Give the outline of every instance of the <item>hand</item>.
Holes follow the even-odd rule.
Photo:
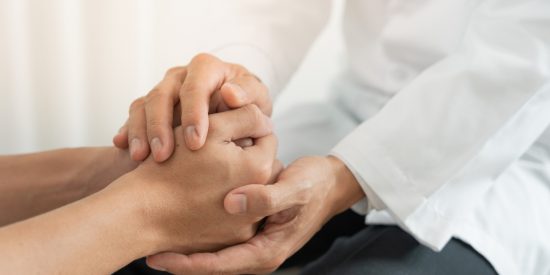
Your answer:
[[[300,248],[332,217],[348,208],[364,196],[363,192],[351,173],[341,161],[333,157],[308,157],[297,160],[281,173],[276,183],[272,185],[249,185],[238,188],[230,192],[225,198],[225,207],[228,212],[234,213],[236,217],[258,217],[270,215],[263,230],[247,242],[221,250],[215,253],[198,253],[187,256],[175,253],[164,253],[148,257],[147,261],[150,266],[160,268],[176,274],[251,274],[268,273],[277,269],[283,262]],[[234,197],[246,196],[246,208],[241,206]]]
[[[184,133],[185,143],[189,149],[196,150],[202,147],[206,139],[209,121],[208,114],[241,107],[248,104],[256,104],[265,115],[271,115],[272,103],[267,89],[260,80],[241,66],[224,62],[213,56],[206,54],[199,54],[192,59],[188,66],[169,69],[163,80],[146,96],[137,99],[131,104],[128,120],[113,139],[115,146],[124,149],[130,147],[131,157],[137,161],[145,159],[151,150],[155,161],[162,162],[169,158],[174,149],[174,143],[173,128],[181,124]]]
[[[223,204],[224,197],[231,189],[247,184],[267,184],[273,174],[277,174],[281,166],[275,161],[276,147],[276,139],[271,133],[272,127],[269,119],[254,105],[248,105],[239,109],[217,114],[210,115],[209,135],[202,150],[192,151],[182,145],[182,132],[175,128],[176,150],[170,159],[160,165],[149,158],[131,174],[131,179],[127,179],[123,182],[133,182],[127,190],[138,190],[141,194],[139,198],[145,206],[149,224],[153,226],[160,237],[158,251],[174,251],[186,253],[201,251],[209,251],[245,241],[256,233],[256,223],[262,218],[247,216],[234,217],[224,211]],[[245,137],[257,138],[253,146],[242,148],[234,144],[233,140]]]

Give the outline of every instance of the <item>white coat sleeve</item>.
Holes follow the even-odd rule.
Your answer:
[[[344,161],[354,172],[366,191],[371,189],[401,227],[412,234],[418,240],[436,250],[441,249],[450,237],[444,223],[437,222],[445,219],[436,207],[426,203],[433,194],[451,182],[465,185],[494,179],[531,146],[550,123],[550,2],[545,0],[506,0],[502,1],[485,1],[476,8],[460,46],[457,50],[424,71],[387,103],[377,115],[363,123],[333,148],[332,153]]]
[[[298,67],[310,46],[328,21],[330,15],[332,0],[303,0],[299,1],[291,0],[240,0],[238,1],[226,1],[220,2],[225,10],[220,22],[223,26],[218,26],[211,44],[219,45],[213,49],[212,53],[225,61],[242,65],[261,79],[273,95],[277,94],[284,86]],[[216,43],[223,40],[222,44]]]

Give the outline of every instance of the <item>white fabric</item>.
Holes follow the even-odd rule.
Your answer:
[[[464,239],[487,258],[501,274],[550,274],[550,242],[546,232],[550,231],[548,156],[548,133],[540,137],[550,122],[550,2],[542,0],[422,1],[348,0],[344,20],[348,51],[348,69],[344,74],[350,89],[338,88],[337,101],[359,120],[366,120],[347,135],[332,151],[351,168],[367,193],[385,215],[375,211],[366,218],[368,222],[388,221],[389,217],[425,245],[438,250],[453,236]],[[278,83],[270,87],[275,91],[283,87],[326,18],[328,6],[324,1],[293,1],[291,10],[282,9],[279,1],[245,1],[234,10],[247,32],[231,34],[242,39],[243,43],[261,50],[271,61],[263,66],[274,68]]]
[[[453,225],[456,230],[453,236],[474,245],[474,248],[487,258],[501,274],[548,274],[548,264],[550,240],[547,236],[548,220],[550,205],[550,150],[540,144],[535,144],[518,160],[512,163],[505,172],[489,184],[493,184],[491,191],[484,194],[484,198],[478,202],[479,206],[457,219]],[[354,112],[344,105],[339,104],[336,100],[295,106],[275,117],[274,122],[279,139],[279,158],[287,164],[301,156],[327,154],[336,143],[360,123]],[[396,224],[385,210],[369,214],[369,223],[386,224]],[[467,199],[458,198],[446,203],[441,199],[448,199],[452,196],[447,194],[433,200],[449,208],[470,203]],[[351,97],[353,93],[346,91],[343,97]],[[486,211],[496,215],[489,218]],[[364,100],[364,96],[355,99]],[[338,91],[342,91],[340,86]]]

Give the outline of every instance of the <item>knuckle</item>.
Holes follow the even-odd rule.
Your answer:
[[[245,166],[249,169],[252,179],[251,179],[254,183],[263,184],[267,183],[271,175],[272,169],[272,165],[269,161],[265,161],[258,158],[258,156],[251,156],[245,159]]]
[[[178,74],[183,69],[185,68],[181,66],[175,66],[177,67],[172,67],[167,70],[165,74],[165,76],[169,76],[171,75]]]
[[[192,60],[191,63],[200,63],[209,62],[217,60],[217,58],[210,54],[206,53],[200,53],[196,55],[195,55]]]
[[[139,109],[143,108],[145,101],[143,97],[139,97],[141,98],[138,98],[132,102],[129,109],[130,111],[130,113]]]
[[[230,63],[231,68],[236,72],[244,74],[247,74],[248,72],[248,70],[242,65],[234,63]]]
[[[255,170],[256,183],[265,184],[268,182],[271,176],[272,172],[272,167],[273,166],[268,163],[263,163],[261,164],[257,164],[256,163],[257,167]]]
[[[271,101],[271,97],[270,96],[268,87],[257,77],[251,74],[246,74],[241,78],[243,82],[251,84],[254,88],[253,91],[256,95],[258,97],[269,102]]]
[[[271,102],[271,97],[270,97],[268,88],[262,83],[260,83],[260,85],[258,87],[259,94],[263,96],[264,97],[266,97],[268,102]]]
[[[208,129],[208,133],[217,133],[220,129],[220,124],[216,121],[218,120],[212,120],[212,118],[209,122]]]
[[[261,112],[259,108],[254,104],[249,104],[243,107],[243,108],[252,115],[256,116],[260,116],[261,114]]]
[[[311,184],[310,184],[306,182],[306,186],[305,186],[296,193],[296,197],[295,197],[298,204],[303,205],[310,201],[312,196],[312,192],[310,192],[311,188]]]
[[[145,104],[148,104],[156,100],[162,99],[164,97],[162,90],[158,87],[156,87],[152,90],[145,96],[144,101]]]
[[[262,82],[260,78],[255,75],[251,73],[247,73],[242,77],[248,81],[256,82],[259,83],[262,89],[266,89],[267,91],[267,88],[263,82]]]
[[[268,87],[261,83],[261,85],[259,85],[258,92],[262,98],[264,98],[269,105],[271,105],[272,102],[271,95],[270,95]]]
[[[259,110],[266,115],[271,115],[272,111],[273,104],[272,101],[271,96],[268,89],[265,85],[261,84],[256,87],[255,86],[253,91],[252,91],[254,99],[254,104],[257,105]]]
[[[159,83],[148,92],[147,96],[151,96],[149,95],[160,93],[161,91],[159,87],[160,83]]]
[[[265,86],[260,78],[256,75],[252,73],[248,73],[247,75],[252,78],[256,81],[260,83]]]
[[[250,104],[243,107],[245,112],[247,113],[248,117],[253,124],[255,124],[263,122],[263,114],[259,108],[255,105],[254,104]]]
[[[264,191],[258,193],[258,198],[260,202],[260,206],[261,204],[263,206],[261,210],[263,211],[267,211],[272,209],[275,208],[275,201],[273,195],[265,189],[260,189]]]

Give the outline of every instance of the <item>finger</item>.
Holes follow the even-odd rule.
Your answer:
[[[147,141],[147,137],[145,121],[145,111],[144,106],[145,102],[143,98],[137,98],[132,104],[130,108],[130,113],[128,123],[128,141],[130,149],[130,154],[133,160],[138,161],[144,160],[148,156],[149,152],[149,146]]]
[[[239,146],[243,148],[252,146],[254,145],[254,141],[250,138],[243,138],[241,139],[235,140],[234,143]]]
[[[185,68],[178,68],[170,71],[163,80],[156,88],[147,95],[146,100],[145,108],[147,127],[147,134],[154,160],[158,162],[164,161],[170,157],[174,149],[174,139],[172,127],[173,123],[173,116],[178,98],[179,89],[181,86],[182,81],[185,77]]]
[[[269,183],[270,178],[272,175],[272,168],[276,160],[277,148],[277,138],[273,135],[269,135],[264,137],[256,139],[254,146],[247,147],[243,148],[244,152],[245,164],[249,168],[248,177],[250,181],[249,183],[261,184],[265,184]]]
[[[227,111],[231,109],[227,105],[224,101],[220,93],[221,92],[216,92],[211,96],[209,106],[209,113],[217,113]]]
[[[231,108],[238,108],[248,104],[256,104],[264,114],[270,116],[272,111],[272,104],[271,97],[267,88],[258,78],[250,74],[244,74],[246,75],[239,76],[223,84],[220,89],[220,93],[227,106]]]
[[[119,131],[113,138],[113,143],[115,146],[116,147],[120,149],[127,149],[129,145],[128,142],[128,121],[127,119],[123,126],[119,129]]]
[[[226,112],[209,115],[212,134],[230,141],[234,141],[243,138],[260,138],[271,134],[273,126],[270,118],[266,116],[254,105],[247,105],[238,109],[232,110]]]
[[[280,236],[274,236],[268,237],[261,233],[246,243],[227,248],[214,253],[197,253],[188,256],[169,252],[154,255],[147,258],[147,264],[152,268],[165,271],[176,274],[258,274],[269,273],[275,270],[283,262],[286,257],[279,242],[275,241],[280,239],[282,235],[276,232]]]
[[[181,105],[179,102],[175,105],[174,110],[173,117],[172,128],[175,128],[181,125]]]
[[[301,207],[302,206],[295,206],[293,207],[292,207],[276,213],[268,217],[268,219],[269,223],[274,224],[283,224],[288,222],[292,220],[299,214]]]
[[[243,207],[237,207],[233,204],[224,204],[226,211],[231,214],[244,214],[256,217],[266,216],[270,216],[283,211],[296,207],[305,205],[309,197],[309,187],[307,183],[303,184],[292,182],[288,179],[284,181],[280,181],[270,185],[262,185],[256,184],[246,185],[235,189],[226,195],[224,202],[227,201],[235,200],[234,195],[246,202],[243,212]]]
[[[272,173],[268,182],[268,184],[272,184],[275,183],[281,172],[283,171],[284,167],[283,163],[280,160],[276,159],[273,163]]]
[[[218,90],[229,72],[226,65],[218,59],[210,55],[204,54],[200,54],[193,58],[193,59],[188,67],[187,76],[179,92],[179,96],[182,110],[181,119],[185,142],[188,148],[192,150],[200,149],[204,144],[208,130],[209,121],[208,116],[210,98],[213,93]]]
[[[230,196],[226,196],[224,200],[224,206],[226,210],[230,213],[242,213],[246,212],[247,204],[247,199],[245,194],[236,193]],[[273,184],[283,169],[283,163],[276,159],[273,163],[270,177],[267,183],[269,184]],[[268,215],[260,215],[257,217],[264,217]]]
[[[277,149],[278,142],[276,136],[272,134],[257,138],[256,138],[254,142],[254,146],[250,146],[243,148],[246,153],[246,156],[251,162],[264,163],[264,161],[269,161],[270,166],[273,161],[274,161],[276,157]]]

